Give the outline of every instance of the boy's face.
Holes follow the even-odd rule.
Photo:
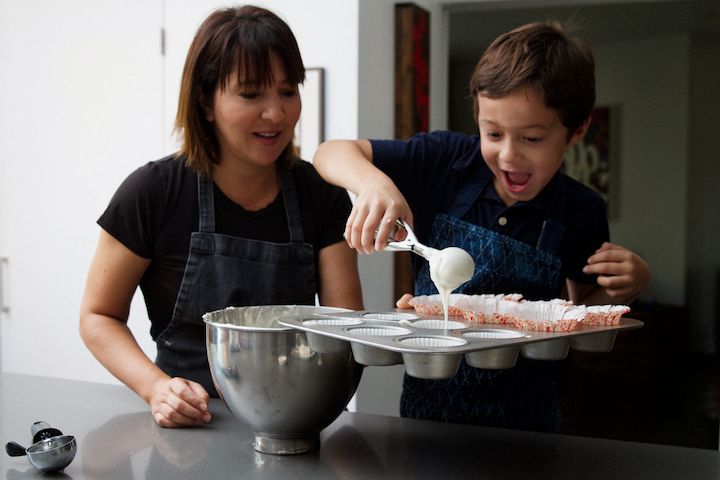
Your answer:
[[[533,88],[518,89],[499,99],[491,99],[478,95],[478,121],[481,139],[481,152],[487,164],[494,174],[493,183],[502,200],[509,206],[519,201],[528,201],[536,197],[549,182],[561,166],[566,147],[574,145],[583,138],[587,129],[587,123],[575,131],[568,141],[568,129],[562,125],[560,117],[557,111],[546,106],[541,96]]]

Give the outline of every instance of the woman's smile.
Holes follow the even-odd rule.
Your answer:
[[[253,135],[258,136],[258,140],[262,143],[267,146],[271,146],[276,144],[281,138],[281,131],[276,131],[274,132],[258,132]]]

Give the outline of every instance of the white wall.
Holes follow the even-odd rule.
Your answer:
[[[162,154],[162,66],[158,41],[162,15],[161,1],[134,0],[111,2],[37,0],[32,2],[1,0],[0,9],[0,189],[0,256],[9,259],[4,277],[9,311],[0,316],[0,346],[2,370],[79,379],[105,379],[109,377],[81,343],[77,328],[79,307],[88,266],[100,232],[95,224],[121,179],[135,166]],[[147,324],[140,329],[147,336]]]

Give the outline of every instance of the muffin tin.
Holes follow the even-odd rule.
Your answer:
[[[611,351],[618,331],[639,328],[644,324],[639,320],[622,317],[618,325],[598,326],[580,324],[570,332],[548,332],[521,330],[506,324],[472,324],[457,316],[450,316],[446,329],[444,316],[430,315],[399,309],[395,311],[354,311],[308,316],[284,317],[278,320],[281,325],[305,331],[310,348],[317,353],[337,353],[352,352],[357,362],[369,366],[384,366],[404,364],[408,375],[426,379],[441,379],[454,377],[464,354],[467,364],[477,368],[501,369],[514,367],[519,354],[534,360],[560,360],[566,357],[570,349],[593,352],[606,352]]]

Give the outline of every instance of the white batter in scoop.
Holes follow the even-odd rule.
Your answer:
[[[468,252],[457,247],[449,247],[442,250],[432,252],[428,257],[431,279],[437,288],[442,300],[445,321],[447,326],[448,320],[448,307],[450,294],[457,288],[466,282],[472,279],[475,267],[474,261]]]
[[[449,297],[454,290],[472,278],[475,266],[472,258],[469,253],[458,247],[450,247],[440,250],[428,247],[420,243],[412,230],[404,220],[397,220],[396,224],[407,232],[406,239],[397,242],[391,235],[386,250],[391,251],[412,251],[429,261],[430,276],[437,288],[442,300],[445,320],[445,329],[448,324]]]

